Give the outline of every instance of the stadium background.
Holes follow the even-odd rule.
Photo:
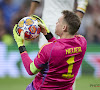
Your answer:
[[[0,90],[25,90],[26,86],[33,80],[34,76],[29,76],[25,70],[21,61],[21,58],[16,44],[14,40],[13,39],[12,33],[12,29],[15,23],[19,20],[25,16],[27,16],[27,14],[31,0],[0,0]],[[82,24],[78,33],[84,35],[87,40],[88,44],[87,46],[87,50],[81,67],[81,71],[79,76],[76,80],[76,90],[100,90],[100,9],[99,11],[100,5],[100,0],[89,0],[89,4],[87,10],[87,11],[82,21]],[[33,60],[38,52],[39,48],[38,47],[38,38],[33,41],[32,42],[28,41],[25,42],[26,48],[28,52],[31,59]],[[41,6],[36,10],[35,14],[41,17],[42,16],[42,12],[43,2],[39,5]],[[4,3],[5,2],[7,3]]]

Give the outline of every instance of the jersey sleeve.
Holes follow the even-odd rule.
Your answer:
[[[22,54],[21,52],[21,56],[23,64],[26,70],[29,75],[33,75],[35,74],[30,71],[30,64],[33,62],[28,55],[28,54],[25,50]]]
[[[36,68],[35,63],[34,65],[34,60],[30,65],[30,70],[33,74],[37,74],[40,70]]]
[[[78,3],[77,10],[82,12],[85,13],[86,11],[87,6],[88,4],[88,0],[77,0],[77,5]]]
[[[42,1],[40,0],[32,0],[32,2],[36,2],[40,3]]]
[[[48,61],[48,57],[49,57],[47,53],[49,53],[48,50],[50,48],[47,48],[47,45],[50,43],[43,45],[38,53],[38,54],[34,60],[34,65],[35,63],[36,68],[40,69],[40,70],[44,68]]]

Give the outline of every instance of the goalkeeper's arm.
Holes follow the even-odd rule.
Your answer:
[[[21,35],[19,36],[16,31],[17,29],[17,24],[16,24],[13,29],[13,32],[14,38],[17,44],[21,55],[22,61],[26,70],[27,71],[29,75],[33,75],[40,71],[40,70],[35,67],[34,62],[29,58],[31,57],[29,57],[24,44],[24,32],[21,32]]]
[[[34,61],[32,61],[28,55],[27,51],[26,51],[25,47],[20,47],[19,50],[21,55],[22,61],[26,70],[29,75],[32,75],[37,74],[40,70],[37,68],[36,67],[34,63]]]

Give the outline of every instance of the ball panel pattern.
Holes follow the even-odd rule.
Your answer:
[[[32,17],[28,17],[30,16],[26,17],[25,17],[20,20],[18,24],[18,27],[17,32],[20,36],[21,31],[24,31],[24,34],[25,40],[33,40],[38,37],[41,31],[40,27],[38,26],[38,22],[40,22],[36,19],[38,18]]]

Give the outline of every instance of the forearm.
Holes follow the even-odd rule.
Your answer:
[[[30,10],[29,11],[28,15],[30,15],[34,14],[35,11],[39,4],[38,2],[31,2]]]
[[[34,75],[30,70],[30,64],[33,62],[28,55],[27,51],[26,50],[25,46],[21,46],[20,48],[19,46],[19,50],[21,55],[22,61],[26,70],[29,75]]]
[[[84,14],[84,13],[80,11],[76,11],[76,13],[80,18],[81,20],[83,18]]]

